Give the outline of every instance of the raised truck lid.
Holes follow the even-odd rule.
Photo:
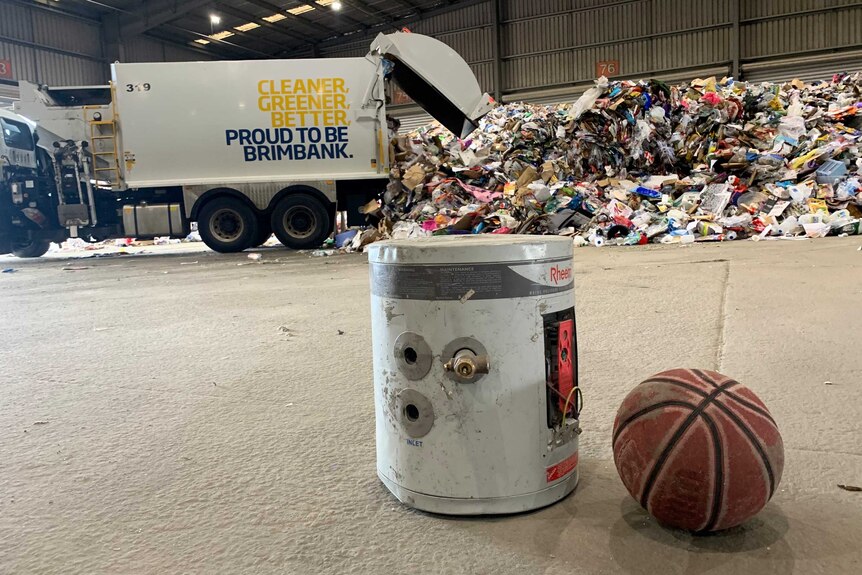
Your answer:
[[[442,42],[425,35],[399,32],[391,34],[380,34],[371,45],[371,52],[380,54],[395,65],[391,75],[406,94],[456,136],[465,137],[478,126],[478,121],[494,107],[495,103],[487,93],[483,93],[473,72],[469,66],[457,52]]]

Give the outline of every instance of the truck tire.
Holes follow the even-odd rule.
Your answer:
[[[277,204],[271,218],[273,232],[284,246],[294,249],[307,249],[320,247],[331,233],[334,223],[325,205],[319,200],[311,196],[302,194],[287,195]]]
[[[208,202],[201,209],[198,216],[199,232],[204,243],[211,249],[220,253],[233,253],[240,252],[251,247],[259,233],[258,219],[253,209],[238,199],[231,197],[219,197]]]
[[[258,218],[258,233],[251,245],[252,248],[256,248],[262,246],[272,235],[272,230],[269,217],[263,216]]]
[[[13,244],[13,255],[19,258],[37,258],[42,256],[49,251],[51,241],[47,240],[34,240],[26,244]]]

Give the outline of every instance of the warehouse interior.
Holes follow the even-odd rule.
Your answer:
[[[0,0],[0,342],[0,573],[415,573],[420,574],[859,573],[862,530],[862,358],[856,351],[862,307],[862,1],[825,0]]]

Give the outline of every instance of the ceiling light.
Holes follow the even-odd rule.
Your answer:
[[[283,14],[277,13],[270,16],[264,17],[263,19],[268,22],[273,23],[278,22],[287,18],[287,16]]]
[[[216,40],[223,40],[230,37],[234,35],[234,33],[229,31],[223,31],[209,35],[209,38]]]
[[[211,14],[210,16],[210,20],[211,24],[216,25],[217,25],[221,23],[221,17],[215,14]]]
[[[340,11],[342,7],[342,3],[338,0],[335,0],[331,5],[332,9],[335,11]]]
[[[314,10],[313,6],[306,4],[304,4],[297,7],[293,8],[287,10],[287,12],[294,15],[298,15]]]
[[[258,23],[250,22],[239,26],[234,27],[234,29],[243,32],[248,32],[255,29],[259,28],[260,26]]]
[[[195,39],[194,42],[199,44],[204,45],[210,44],[210,42],[209,40],[199,39]]]

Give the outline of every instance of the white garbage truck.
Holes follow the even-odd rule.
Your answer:
[[[183,237],[195,221],[204,243],[217,252],[236,252],[261,245],[273,232],[287,248],[319,247],[333,231],[336,211],[347,212],[350,226],[363,223],[359,209],[385,190],[390,166],[387,114],[390,79],[457,136],[467,135],[493,106],[464,59],[442,42],[419,34],[399,33],[377,36],[365,58],[114,64],[109,87],[48,88],[22,83],[22,99],[4,122],[4,146],[0,151],[0,251],[31,257],[43,254],[50,242],[76,236],[92,242],[115,237]],[[19,152],[3,155],[7,148]]]

